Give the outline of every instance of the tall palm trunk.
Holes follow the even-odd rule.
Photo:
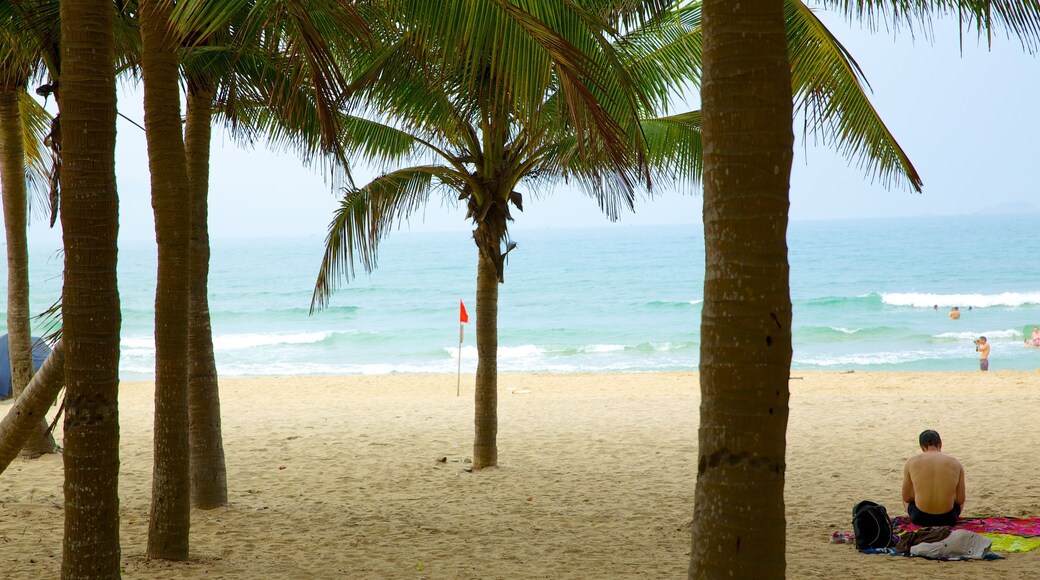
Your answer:
[[[7,296],[7,326],[11,376],[12,396],[18,397],[31,379],[34,371],[30,322],[27,235],[27,198],[25,180],[25,155],[19,97],[24,88],[10,85],[0,88],[0,174],[7,246],[8,283]],[[56,448],[55,441],[48,431],[45,419],[42,414],[35,427],[36,434],[26,439],[22,454],[27,457],[37,457],[44,453],[53,453]]]
[[[791,85],[782,0],[705,0],[703,7],[703,64],[704,214],[706,262],[700,371],[701,395],[698,462],[690,578],[782,578],[785,573],[785,523],[784,504],[785,446],[791,353],[791,309],[786,238],[789,203],[788,195],[793,142]]]
[[[474,236],[478,251],[476,302],[476,337],[478,360],[475,381],[475,402],[473,464],[474,471],[497,466],[497,363],[498,335],[497,331],[498,287],[502,278],[500,270],[502,265],[501,243],[505,235],[505,216],[497,206],[493,206],[484,219],[479,221]]]
[[[158,268],[155,307],[156,380],[155,391],[154,465],[147,556],[156,559],[183,560],[188,558],[190,518],[190,480],[188,422],[188,345],[190,200],[184,144],[180,120],[177,47],[169,28],[170,6],[163,0],[141,0],[140,8],[145,123],[158,253]]]
[[[113,23],[115,12],[110,0],[60,0],[61,50],[62,196],[61,215],[65,253],[64,287],[62,295],[66,398],[64,429],[65,513],[62,578],[120,578],[118,475],[119,471],[118,374],[120,323],[120,306],[116,275],[118,216],[115,171],[116,94]]]
[[[28,257],[26,236],[27,220],[27,202],[24,167],[24,145],[19,104],[19,88],[14,86],[0,88],[0,170],[7,249],[8,280],[7,289],[7,327],[12,385],[12,395],[17,397],[29,382],[33,373],[30,331],[28,289]]]
[[[213,91],[200,82],[189,79],[185,137],[185,148],[190,186],[191,208],[189,337],[189,428],[192,506],[203,509],[210,509],[227,505],[226,467],[222,437],[218,381],[213,348],[210,312],[208,305],[208,278],[210,254],[208,231],[208,188]]]
[[[497,466],[497,346],[498,275],[492,260],[481,254],[478,262],[476,298],[476,339],[478,358],[475,382],[475,399],[473,463],[473,469],[478,470],[488,467]]]

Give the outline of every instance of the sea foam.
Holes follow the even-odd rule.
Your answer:
[[[1040,292],[1006,292],[998,294],[945,294],[923,293],[881,293],[882,302],[889,305],[898,306],[910,306],[918,308],[949,308],[956,306],[963,310],[969,307],[978,308],[984,308],[1001,306],[1008,307],[1015,307],[1040,304]]]

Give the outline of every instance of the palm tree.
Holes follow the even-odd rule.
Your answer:
[[[786,236],[790,166],[792,155],[791,67],[799,68],[795,51],[783,41],[784,7],[782,0],[763,0],[736,3],[723,0],[704,1],[704,76],[703,89],[705,202],[704,207],[706,268],[701,334],[701,394],[697,482],[690,578],[740,577],[783,578],[785,531],[783,495],[791,349],[791,314]],[[1019,35],[1027,49],[1036,46],[1040,32],[1040,6],[1006,2],[938,1],[911,5],[901,2],[848,2],[828,0],[820,2],[875,25],[882,19],[911,25],[950,12],[959,14],[962,23],[988,32],[1000,24]],[[817,126],[870,160],[876,160],[876,152],[864,151],[862,142],[848,136],[841,124]]]
[[[162,0],[140,0],[139,7],[142,52],[141,67],[144,85],[144,113],[158,253],[158,268],[155,307],[156,375],[156,402],[154,436],[154,470],[147,554],[149,558],[184,560],[188,558],[190,518],[190,469],[188,427],[188,262],[190,223],[188,177],[180,115],[178,75],[178,37],[170,31],[170,5]]]
[[[787,422],[788,379],[791,355],[791,309],[786,241],[789,178],[793,151],[791,69],[788,59],[783,0],[732,3],[724,0],[705,0],[702,102],[704,157],[704,211],[706,267],[701,329],[700,375],[702,398],[690,577],[783,577],[785,564],[783,481],[785,465],[783,436]]]
[[[61,96],[63,169],[61,174],[63,197],[61,216],[65,242],[65,267],[63,297],[63,342],[65,349],[66,414],[64,423],[65,515],[62,578],[119,578],[120,569],[118,477],[119,465],[118,379],[120,307],[116,276],[118,216],[114,156],[116,115],[114,9],[110,0],[61,0]]]
[[[34,372],[30,323],[27,237],[28,213],[27,177],[39,176],[42,145],[38,132],[32,131],[41,127],[40,119],[47,115],[27,94],[25,88],[40,66],[41,62],[32,37],[23,27],[15,25],[20,15],[9,6],[0,11],[0,169],[7,247],[8,276],[7,325],[13,397],[18,397],[31,379]],[[29,457],[55,452],[56,444],[41,416],[34,436],[26,440],[23,455]],[[26,172],[28,166],[34,171]]]
[[[27,216],[27,202],[25,172],[25,150],[19,101],[30,72],[24,65],[12,59],[17,49],[11,50],[10,43],[5,42],[7,58],[0,59],[0,171],[2,175],[4,218],[6,229],[8,272],[7,328],[10,347],[10,358],[13,396],[18,396],[33,374],[30,332],[28,294],[28,260],[26,240]]]
[[[513,208],[522,209],[521,185],[537,187],[564,176],[578,181],[612,218],[632,204],[638,168],[645,153],[637,126],[638,113],[645,96],[618,60],[623,54],[610,44],[605,21],[570,3],[545,3],[525,12],[513,6],[455,1],[439,3],[402,2],[380,29],[385,48],[357,68],[358,102],[370,104],[362,114],[344,117],[346,151],[393,168],[362,187],[349,188],[330,225],[325,252],[314,291],[311,310],[325,306],[341,272],[352,276],[356,252],[365,269],[373,269],[377,244],[386,233],[439,192],[464,203],[477,249],[476,335],[478,362],[476,373],[473,470],[497,466],[497,327],[498,285],[503,282],[505,257],[514,246],[507,231]],[[398,167],[408,161],[429,161],[412,166]]]
[[[208,229],[208,186],[213,90],[206,78],[186,74],[187,100],[185,131],[185,150],[189,182],[191,234],[189,256],[189,339],[188,400],[191,494],[192,506],[208,509],[227,505],[226,467],[222,438],[218,380],[213,347],[211,321],[208,303],[208,283],[210,252]]]
[[[229,11],[213,3],[182,3],[176,21],[169,3],[145,1],[140,4],[146,113],[159,257],[159,280],[156,303],[156,476],[153,481],[153,508],[149,531],[149,557],[181,560],[188,556],[189,504],[194,480],[196,503],[206,508],[226,504],[226,474],[220,430],[219,402],[206,295],[208,271],[208,241],[205,208],[208,184],[209,124],[213,104],[214,74],[217,82],[228,70],[213,70],[211,65],[230,62],[225,54],[208,60],[212,68],[187,67],[191,140],[187,149],[181,138],[178,109],[177,50],[182,44],[172,30],[186,31],[195,37],[199,52],[207,53],[205,44],[224,29],[224,19],[235,19],[255,36],[270,36],[294,27],[290,23],[311,22],[317,9],[303,13],[284,3],[265,4],[263,10],[289,9],[295,17],[280,20],[265,12],[260,19],[248,4]],[[199,275],[194,282],[194,300],[189,295],[191,273]],[[188,384],[189,363],[195,380],[191,389]],[[189,320],[194,321],[194,330],[189,330]],[[258,20],[268,25],[256,28]],[[194,155],[189,164],[186,155]]]
[[[294,138],[304,159],[337,154],[336,126],[320,120],[335,116],[326,97],[345,88],[337,68],[315,63],[331,62],[329,55],[340,38],[349,43],[367,37],[367,27],[350,5],[339,3],[312,3],[304,14],[285,2],[241,5],[180,2],[172,18],[190,40],[181,55],[187,102],[185,142],[191,201],[189,340],[189,429],[192,505],[206,510],[227,504],[226,470],[222,442],[218,384],[207,295],[209,251],[207,207],[211,132],[214,112],[247,144],[264,133],[274,142]]]

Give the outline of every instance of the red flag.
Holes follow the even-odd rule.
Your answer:
[[[469,318],[462,300],[460,300],[460,323],[468,323]]]

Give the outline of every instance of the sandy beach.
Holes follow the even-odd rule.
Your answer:
[[[472,376],[463,376],[462,397],[457,397],[454,375],[319,376],[224,379],[221,384],[230,507],[192,513],[191,561],[179,563],[145,561],[151,471],[152,383],[121,383],[121,539],[126,578],[684,578],[688,567],[697,445],[698,382],[696,373],[646,374],[521,374],[500,376],[499,468],[476,474],[465,472],[472,442]],[[900,516],[901,463],[916,450],[917,433],[931,427],[943,434],[944,450],[960,458],[967,472],[968,499],[964,516],[1040,516],[1035,450],[1040,446],[1040,373],[999,371],[989,373],[793,372],[786,492],[789,578],[933,577],[952,578],[1020,578],[1040,574],[1040,550],[986,562],[945,562],[859,554],[850,545],[828,543],[831,532],[850,529],[851,505],[864,498],[878,501]],[[32,461],[17,460],[0,477],[0,573],[5,578],[57,578],[60,573],[63,515],[61,457],[54,456]]]

